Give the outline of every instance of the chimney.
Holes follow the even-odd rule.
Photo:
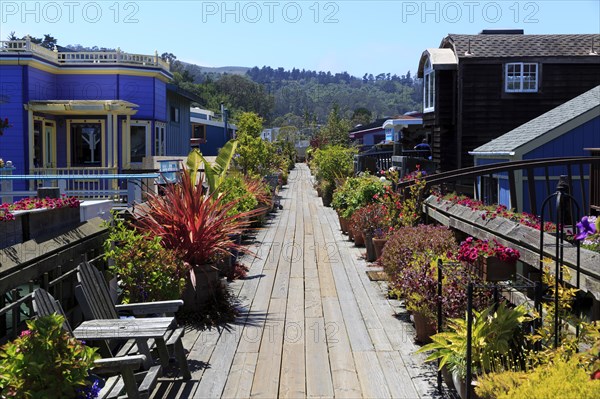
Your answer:
[[[487,35],[497,35],[501,34],[506,35],[523,35],[525,30],[521,29],[484,29],[478,34]]]

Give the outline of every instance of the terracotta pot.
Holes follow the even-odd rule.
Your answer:
[[[348,232],[348,228],[349,220],[346,218],[340,218],[340,226],[343,234],[347,234]]]
[[[360,247],[361,247],[365,246],[365,242],[364,237],[362,233],[355,233],[354,236],[354,242],[355,246]]]
[[[196,283],[195,289],[192,285],[188,276],[186,286],[182,295],[182,298],[184,302],[182,309],[187,312],[196,312],[209,302],[221,283],[219,276],[219,269],[211,264],[207,264],[203,265],[198,265],[193,267]]]
[[[348,223],[348,227],[347,231],[348,235],[348,240],[350,241],[354,241],[355,231],[351,228],[350,223]]]
[[[413,317],[416,333],[416,340],[422,344],[431,343],[431,336],[436,333],[436,325],[435,321],[427,317],[419,312],[414,312]]]
[[[365,233],[363,234],[365,243],[366,251],[366,261],[369,262],[373,262],[377,259],[375,253],[375,249],[373,243],[373,238],[371,233]]]
[[[387,241],[387,238],[373,238],[373,243],[375,251],[376,258],[378,259],[382,256],[384,246]]]
[[[505,262],[496,257],[489,257],[487,258],[479,258],[474,266],[477,274],[485,281],[504,281],[513,279],[516,272],[516,262]]]

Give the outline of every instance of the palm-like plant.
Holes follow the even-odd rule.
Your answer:
[[[192,182],[196,182],[196,174],[201,164],[203,164],[207,183],[211,193],[218,191],[219,187],[225,179],[227,172],[228,171],[233,157],[236,151],[238,143],[236,140],[230,140],[222,147],[218,154],[214,164],[209,163],[197,148],[192,150],[188,156],[186,163]]]

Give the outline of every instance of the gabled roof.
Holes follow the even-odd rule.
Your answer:
[[[457,69],[458,60],[453,50],[448,48],[430,48],[425,50],[422,54],[419,64],[417,77],[422,78],[423,76],[423,72],[426,60],[429,60],[433,69],[436,70],[453,69]]]
[[[535,140],[542,139],[550,140],[593,118],[600,116],[600,85],[555,108],[493,140],[468,153],[477,156],[514,156],[516,152],[526,153],[525,146]],[[579,122],[574,124],[571,122]]]
[[[440,48],[452,48],[458,58],[471,57],[571,57],[597,56],[600,61],[600,34],[559,34],[537,35],[515,34],[478,34],[474,35],[456,34],[450,34],[440,43]],[[592,52],[592,42],[594,48]]]

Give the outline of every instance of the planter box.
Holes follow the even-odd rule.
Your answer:
[[[23,242],[22,220],[18,216],[15,220],[5,221],[0,221],[0,249],[6,248]]]
[[[481,218],[482,211],[474,211],[467,207],[444,200],[441,200],[434,196],[430,196],[424,203],[424,211],[431,218],[442,224],[461,231],[476,238],[490,240],[495,239],[502,244],[519,250],[521,254],[520,262],[539,269],[540,245],[540,231],[535,229],[501,217],[492,218]],[[600,253],[581,249],[580,266],[581,270],[580,290],[590,292],[596,299],[600,301]],[[576,285],[577,281],[576,271],[577,259],[577,252],[574,246],[567,245],[563,248],[564,254],[564,264],[571,269],[570,285]],[[544,256],[551,257],[555,255],[554,245],[546,245],[555,242],[553,237],[545,232],[543,250]]]
[[[23,225],[24,236],[23,238],[25,242],[30,239],[34,239],[46,236],[50,233],[63,232],[75,228],[80,222],[80,211],[79,207],[75,208],[66,207],[62,208],[38,210],[29,212],[23,216],[28,220],[28,231]]]
[[[480,258],[473,267],[475,271],[483,280],[492,282],[493,281],[505,281],[514,279],[516,271],[516,262],[505,262],[496,257],[489,257],[487,258]]]
[[[5,248],[34,239],[45,238],[57,235],[73,229],[80,225],[81,216],[79,207],[75,208],[65,207],[64,208],[48,209],[39,209],[13,212],[16,220],[0,222],[0,249]]]

